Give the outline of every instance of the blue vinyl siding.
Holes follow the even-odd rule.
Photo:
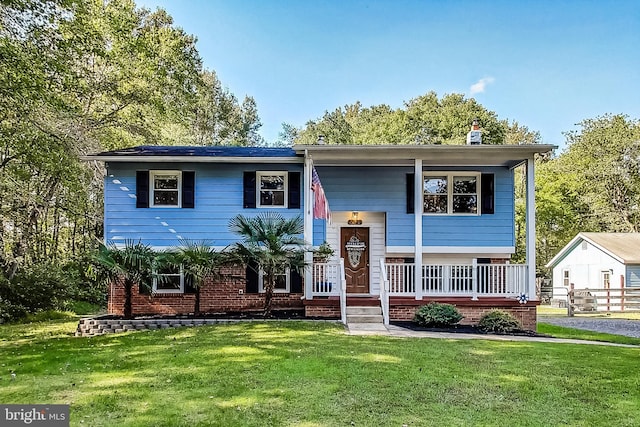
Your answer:
[[[515,245],[514,195],[513,172],[503,168],[481,168],[480,173],[493,173],[495,177],[495,188],[494,193],[495,213],[487,215],[458,216],[452,215],[424,215],[423,222],[423,246],[511,246]],[[455,169],[459,170],[470,170],[468,169]]]
[[[386,229],[386,245],[408,245],[413,244],[414,225],[414,215],[406,213],[406,174],[414,172],[412,168],[406,167],[316,167],[332,211],[358,211],[385,212],[387,224]],[[315,221],[314,226],[314,246],[323,242],[325,235],[324,222]]]
[[[406,174],[413,173],[413,169],[409,167],[316,167],[332,211],[365,211],[386,213],[386,246],[414,246],[414,214],[406,214]],[[459,216],[449,215],[435,216],[423,215],[423,246],[456,246],[460,247],[515,246],[513,183],[513,173],[507,168],[433,168],[424,171],[472,171],[495,174],[495,213],[488,215]],[[315,220],[314,225],[314,245],[320,244],[326,237],[324,221]]]
[[[144,243],[157,247],[170,247],[179,245],[180,238],[200,241],[204,240],[215,246],[225,246],[237,241],[237,236],[229,231],[229,220],[238,214],[254,216],[269,209],[243,209],[243,171],[295,171],[302,172],[302,164],[229,164],[207,163],[138,164],[110,163],[105,181],[105,241],[116,243],[123,243],[125,239],[140,240]],[[195,170],[195,209],[171,208],[135,208],[136,181],[136,170]],[[302,209],[278,209],[274,209],[287,218],[302,216]]]

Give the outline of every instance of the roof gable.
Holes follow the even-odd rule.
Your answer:
[[[596,247],[624,264],[640,264],[640,233],[607,233],[581,232],[562,249],[556,255],[546,266],[549,267],[555,267],[563,258],[583,241],[587,241]]]

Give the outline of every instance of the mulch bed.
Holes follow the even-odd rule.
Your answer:
[[[523,330],[506,333],[501,333],[487,332],[480,329],[476,326],[470,325],[454,325],[450,327],[441,327],[437,328],[431,327],[423,327],[414,322],[408,321],[394,321],[389,324],[407,329],[415,331],[441,332],[454,333],[478,334],[491,335],[527,336],[534,337],[548,337],[548,335],[538,333],[534,331]]]

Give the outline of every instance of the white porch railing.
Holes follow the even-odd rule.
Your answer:
[[[515,297],[523,293],[527,293],[527,265],[511,264],[474,264],[467,265],[422,265],[422,295],[427,296],[469,296],[473,298],[480,296],[507,297]],[[411,263],[384,265],[389,285],[389,294],[395,296],[416,296],[416,290],[414,276],[415,265]]]
[[[341,273],[341,267],[343,270],[343,264],[339,262],[332,263],[314,263],[312,266],[312,296],[326,296],[339,295],[342,276]]]
[[[380,258],[380,298],[384,325],[389,325],[389,281],[387,277],[387,272],[384,263],[384,259]]]
[[[312,266],[312,296],[338,296],[340,300],[341,321],[346,324],[346,283],[344,265],[344,261],[341,257],[338,262],[324,263],[314,263]]]

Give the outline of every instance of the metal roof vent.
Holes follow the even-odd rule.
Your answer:
[[[321,134],[322,135],[318,135],[317,144],[320,145],[325,145],[325,136]]]
[[[482,132],[479,127],[478,119],[476,118],[475,118],[472,123],[471,130],[467,135],[467,144],[470,145],[477,145],[482,143],[482,135],[481,137]]]

